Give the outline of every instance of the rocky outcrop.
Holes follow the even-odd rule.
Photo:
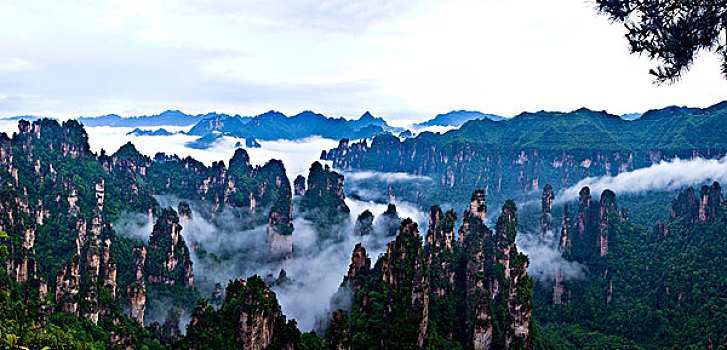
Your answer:
[[[404,219],[395,240],[387,244],[386,252],[382,258],[381,273],[383,282],[391,289],[396,289],[410,293],[411,303],[407,318],[411,319],[418,327],[417,347],[422,348],[428,331],[429,297],[429,276],[425,271],[425,267],[417,224],[410,219]]]
[[[371,267],[371,261],[368,257],[365,249],[359,242],[354,248],[351,259],[351,263],[347,274],[344,278],[344,282],[349,282],[356,291],[359,288],[361,279],[369,274]]]
[[[270,210],[268,220],[268,234],[269,254],[272,259],[281,258],[290,259],[293,255],[293,211],[292,196],[289,185],[281,186],[277,199]]]
[[[554,196],[552,187],[550,184],[546,184],[544,188],[542,197],[541,206],[541,220],[540,224],[541,234],[545,234],[547,232],[551,230],[552,222],[552,215],[551,215]]]
[[[184,201],[180,201],[182,202],[179,202],[177,210],[178,214],[180,220],[189,220],[193,219],[193,214],[190,206],[188,202]]]
[[[231,348],[255,350],[267,349],[271,347],[282,349],[294,349],[294,338],[287,336],[293,332],[299,332],[292,323],[287,323],[282,315],[275,293],[268,288],[260,277],[252,276],[248,280],[238,279],[230,282],[226,289],[224,300],[220,308],[216,310],[204,302],[196,306],[187,329],[187,335],[181,348],[198,348],[198,344],[206,344],[220,348]],[[209,343],[208,334],[211,332],[215,334],[229,334],[229,339],[214,340],[219,343]]]
[[[368,210],[366,210],[360,214],[357,219],[354,226],[354,235],[361,236],[365,236],[373,233],[374,231],[373,225],[374,219],[374,215]]]
[[[137,322],[142,325],[144,324],[144,318],[146,306],[146,285],[143,280],[132,283],[127,290],[131,304],[131,310],[129,316]]]
[[[699,221],[704,222],[711,222],[716,216],[717,211],[722,207],[723,203],[722,192],[720,184],[715,182],[710,186],[704,185],[700,190],[699,205]]]
[[[416,224],[408,218],[402,222],[395,240],[387,244],[386,251],[371,269],[364,249],[358,244],[354,250],[351,266],[344,280],[353,284],[356,297],[354,306],[356,318],[351,321],[353,332],[366,332],[368,320],[394,320],[417,326],[399,336],[412,342],[406,346],[422,348],[435,338],[459,342],[463,348],[484,349],[505,348],[532,348],[531,314],[533,282],[527,275],[528,258],[518,252],[515,243],[517,224],[515,203],[507,201],[497,222],[497,229],[494,234],[483,222],[486,205],[481,191],[474,191],[470,209],[465,211],[462,226],[459,230],[461,244],[454,240],[454,230],[458,216],[451,210],[445,213],[437,206],[431,206],[429,228],[424,247]],[[383,340],[384,346],[403,346],[399,340]],[[380,328],[389,326],[376,323],[369,325],[380,332]],[[437,325],[433,330],[431,324]]]
[[[695,222],[699,219],[700,200],[695,195],[694,188],[690,187],[684,191],[680,192],[676,198],[672,202],[671,218],[676,218],[678,217],[687,219],[688,221]]]
[[[386,211],[376,220],[378,220],[377,224],[380,228],[388,237],[392,237],[396,236],[401,222],[401,218],[399,216],[397,212],[396,206],[393,204],[389,204]]]
[[[605,256],[608,254],[609,246],[609,240],[611,236],[616,234],[616,230],[615,223],[620,221],[615,195],[611,190],[604,190],[601,196],[600,207],[599,229],[600,229],[598,241],[598,245],[600,256]]]
[[[563,220],[560,237],[558,245],[558,250],[561,256],[568,261],[572,260],[572,233],[571,214],[568,206],[566,204],[563,209]],[[569,295],[571,291],[566,291],[564,284],[565,280],[565,276],[561,266],[557,265],[555,269],[555,283],[553,287],[553,305],[568,305],[568,298],[564,299],[564,295]]]
[[[320,232],[323,239],[329,239],[340,240],[342,237],[342,233],[339,227],[348,221],[350,210],[345,202],[345,197],[343,191],[344,177],[336,172],[331,170],[327,164],[324,168],[319,162],[315,162],[311,165],[307,181],[307,189],[300,203],[300,209],[302,216],[313,223]]]
[[[305,195],[306,189],[306,178],[301,175],[299,175],[295,178],[294,183],[294,194],[297,196],[301,196]]]
[[[175,211],[171,208],[164,208],[157,220],[149,239],[149,244],[148,253],[145,265],[145,271],[148,282],[173,285],[182,285],[190,288],[193,284],[192,262],[189,255],[189,252],[182,235],[182,227],[179,223],[179,219]]]
[[[80,289],[80,275],[79,277],[80,260],[79,256],[75,256],[67,262],[62,263],[55,281],[56,288],[55,297],[56,306],[57,304],[59,311],[79,316],[79,312],[77,296],[78,296]]]

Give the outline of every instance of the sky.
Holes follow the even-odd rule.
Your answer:
[[[62,118],[115,113],[126,116],[158,113],[173,108],[190,113],[218,112],[253,116],[272,109],[291,114],[310,109],[331,116],[357,117],[367,110],[390,121],[412,121],[428,119],[437,114],[465,108],[509,117],[524,111],[569,111],[582,107],[622,114],[675,105],[706,107],[727,98],[727,82],[720,75],[718,58],[708,52],[702,53],[682,80],[672,85],[654,85],[648,70],[656,63],[629,53],[623,27],[595,13],[593,0],[460,0],[446,1],[358,0],[257,0],[134,0],[112,1],[3,0],[0,4],[0,113],[2,117],[33,114]]]

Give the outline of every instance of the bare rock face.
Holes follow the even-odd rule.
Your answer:
[[[551,214],[554,197],[552,186],[550,184],[546,184],[544,188],[542,197],[541,222],[540,229],[541,227],[541,234],[543,234],[551,229],[552,223],[552,218]]]
[[[600,215],[599,224],[600,232],[598,244],[600,256],[606,256],[608,253],[610,236],[615,235],[616,233],[615,222],[620,221],[615,195],[611,190],[604,190],[601,196],[600,207]]]
[[[717,211],[723,204],[722,192],[720,184],[715,182],[710,186],[704,185],[700,191],[699,204],[699,221],[704,222],[711,222],[716,216]]]
[[[187,246],[181,233],[182,227],[175,211],[169,207],[162,210],[161,215],[157,220],[149,240],[149,252],[145,267],[148,282],[153,283],[172,284],[170,285],[180,284],[186,287],[191,287],[193,284],[193,277],[192,264]]]
[[[79,256],[75,256],[67,262],[64,262],[59,270],[56,280],[56,303],[60,311],[78,316],[79,312],[77,297],[80,290],[80,278],[79,276],[80,260]]]
[[[695,195],[694,188],[690,187],[684,191],[680,192],[677,197],[672,202],[671,218],[683,217],[692,222],[696,222],[699,218],[700,200]]]
[[[353,285],[354,289],[357,289],[358,285],[357,281],[363,276],[367,276],[370,271],[371,267],[371,260],[367,257],[366,250],[359,242],[355,247],[352,254],[351,261],[348,272],[346,276],[344,276],[344,281],[351,282]]]
[[[572,260],[572,233],[571,214],[568,206],[565,204],[563,211],[563,221],[558,249],[562,257],[567,260]],[[563,295],[567,293],[563,284],[565,280],[563,271],[561,270],[560,266],[556,266],[555,277],[555,284],[553,288],[553,305],[567,305],[568,301],[563,299]]]
[[[144,314],[146,306],[146,285],[143,280],[132,283],[127,290],[131,304],[130,317],[135,320],[142,325],[144,324]]]
[[[425,272],[425,263],[418,230],[418,225],[410,219],[405,219],[401,224],[398,235],[395,240],[387,244],[386,252],[382,259],[381,272],[383,281],[391,288],[397,288],[411,293],[411,306],[408,317],[418,325],[419,331],[417,345],[421,349],[428,333],[429,313],[429,277]]]
[[[301,196],[305,195],[306,189],[306,178],[301,175],[299,175],[295,178],[294,183],[294,194],[297,196]]]
[[[280,190],[277,199],[270,210],[268,218],[268,231],[269,255],[272,259],[280,258],[289,259],[293,257],[293,212],[292,197],[289,187],[282,186]]]

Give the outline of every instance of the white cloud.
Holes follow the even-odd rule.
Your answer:
[[[0,115],[35,114],[70,116],[115,113],[135,115],[155,113],[172,108],[194,113],[213,111],[251,115],[274,109],[291,113],[310,108],[330,115],[359,116],[365,109],[388,118],[418,120],[454,109],[470,109],[510,116],[525,110],[571,110],[584,106],[620,114],[673,105],[707,106],[724,98],[727,84],[720,75],[718,58],[708,52],[700,56],[682,82],[668,86],[654,86],[648,71],[655,63],[629,54],[622,27],[595,13],[593,1],[488,0],[424,1],[281,1],[186,0],[142,1],[70,2],[10,0],[0,3],[0,44],[4,51],[34,65],[28,71],[20,61],[4,62],[14,72],[11,80],[0,69],[0,91],[9,96],[33,95],[38,98],[0,103]]]
[[[626,172],[613,176],[592,177],[581,180],[576,184],[559,192],[556,197],[556,202],[565,202],[577,200],[579,191],[585,186],[589,187],[592,195],[599,196],[603,190],[610,189],[618,195],[639,193],[660,190],[673,190],[688,186],[698,185],[707,181],[717,181],[721,183],[727,183],[727,157],[719,159],[712,159],[696,158],[687,160],[677,159],[670,161],[662,161],[648,167]]]

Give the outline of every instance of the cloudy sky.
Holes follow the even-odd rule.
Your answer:
[[[457,0],[453,1],[347,0],[203,0],[133,0],[111,1],[3,0],[0,4],[0,116],[35,114],[60,117],[114,113],[125,115],[153,114],[168,109],[180,109],[188,113],[219,112],[253,115],[272,109],[292,114],[308,108],[332,116],[356,117],[367,110],[391,120],[416,120],[458,108],[512,116],[522,111],[571,110],[584,106],[619,114],[673,105],[708,106],[727,97],[727,82],[720,77],[717,58],[705,52],[681,82],[668,86],[655,86],[647,73],[653,62],[629,54],[622,27],[595,13],[592,0]]]

